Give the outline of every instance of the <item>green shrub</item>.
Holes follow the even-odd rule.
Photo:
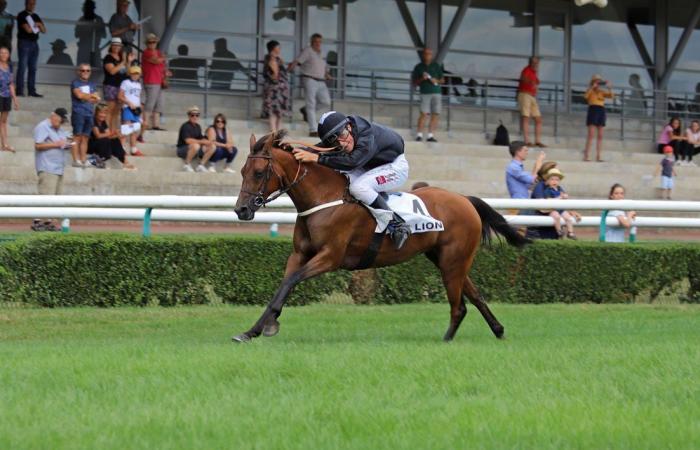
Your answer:
[[[160,236],[149,239],[126,235],[42,235],[21,238],[0,247],[0,302],[18,302],[49,307],[66,306],[172,305],[214,303],[266,305],[279,286],[291,247],[291,239],[242,236]],[[470,276],[487,300],[514,303],[630,302],[654,298],[687,279],[685,291],[679,294],[681,301],[700,302],[700,276],[695,268],[700,266],[700,244],[602,244],[590,242],[541,242],[519,250],[500,244],[480,250]],[[352,275],[344,270],[301,283],[296,287],[287,304],[298,305],[321,301],[334,292],[350,293],[358,303],[402,303],[446,300],[440,274],[423,255],[403,264]]]

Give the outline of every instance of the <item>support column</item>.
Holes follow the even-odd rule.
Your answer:
[[[140,16],[142,19],[150,16],[150,20],[142,25],[142,35],[145,40],[146,34],[153,33],[160,37],[162,36],[167,24],[167,17],[168,13],[166,0],[149,0],[140,3]]]
[[[435,51],[439,48],[441,39],[440,21],[441,5],[441,0],[427,0],[425,8],[425,47],[431,48]]]
[[[658,90],[662,88],[660,84],[661,78],[666,71],[668,58],[668,31],[669,27],[668,12],[668,8],[666,0],[655,0],[654,7],[654,16],[656,19],[654,34],[654,59],[655,75],[653,79],[654,83],[654,89]],[[665,119],[665,112],[667,101],[667,95],[655,91],[654,97],[655,101],[655,116],[661,119]]]
[[[166,53],[168,53],[169,46],[181,18],[184,13],[188,3],[188,0],[177,0],[172,13],[167,20],[166,25],[163,31],[159,45],[159,49]],[[152,3],[156,4],[163,3],[162,8],[162,14],[167,14],[165,6],[165,0],[157,0]],[[148,5],[150,2],[146,2]]]
[[[458,30],[471,3],[471,0],[462,0],[449,27],[441,44],[435,60],[438,64],[442,63],[449,50]]]

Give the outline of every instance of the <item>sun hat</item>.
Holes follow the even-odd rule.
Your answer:
[[[663,147],[663,153],[665,154],[669,154],[673,153],[674,150],[672,146],[668,145],[667,145]]]
[[[545,181],[552,177],[553,176],[558,176],[560,180],[564,178],[563,174],[560,170],[556,168],[552,168],[544,175],[544,179]]]
[[[188,108],[187,111],[188,114],[193,113],[200,113],[200,109],[196,105]]]
[[[123,44],[121,38],[117,37],[113,37],[111,40],[111,44],[109,45],[116,45],[123,46]]]
[[[142,72],[142,70],[140,66],[134,65],[135,66],[130,66],[128,69],[128,74],[141,74]]]
[[[152,42],[158,42],[159,40],[159,38],[153,33],[149,33],[146,38],[146,41],[147,43]]]
[[[65,41],[61,39],[57,39],[51,43],[52,48],[57,48],[62,50],[67,48]]]
[[[540,169],[537,174],[540,178],[544,178],[544,175],[549,171],[557,166],[557,162],[553,161],[547,161],[542,164],[542,165]]]

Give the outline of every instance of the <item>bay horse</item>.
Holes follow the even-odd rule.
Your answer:
[[[347,193],[347,177],[333,169],[314,163],[301,163],[294,158],[292,145],[282,142],[287,133],[282,130],[257,140],[253,134],[250,139],[250,152],[241,172],[243,178],[240,193],[234,210],[240,220],[253,220],[256,210],[283,193],[288,194],[299,213],[294,229],[293,250],[287,261],[284,277],[279,288],[257,322],[247,331],[232,338],[235,342],[248,342],[260,335],[273,336],[278,333],[280,325],[278,320],[287,297],[298,283],[321,274],[340,269],[355,270],[360,268],[390,266],[403,262],[420,253],[425,254],[440,270],[451,309],[449,326],[444,336],[445,341],[452,340],[466,314],[465,296],[479,311],[496,337],[503,338],[504,328],[492,313],[468,275],[480,242],[489,242],[492,231],[504,237],[509,244],[520,247],[530,242],[509,225],[502,216],[480,198],[464,196],[435,187],[423,187],[412,192],[423,200],[430,214],[444,224],[444,231],[412,234],[402,249],[396,251],[388,236],[384,236],[373,261],[368,267],[362,267],[365,254],[373,239],[376,222],[366,208],[350,198]]]

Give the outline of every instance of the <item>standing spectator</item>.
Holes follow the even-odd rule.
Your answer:
[[[199,123],[200,111],[197,106],[192,106],[187,110],[188,117],[188,121],[182,124],[179,131],[177,146],[177,156],[185,160],[184,170],[187,172],[195,172],[191,165],[192,160],[197,156],[202,159],[196,170],[198,172],[207,172],[206,164],[214,152],[216,148],[210,140],[205,138]]]
[[[536,176],[542,165],[543,161],[546,156],[544,152],[540,152],[536,160],[535,165],[531,173],[527,173],[523,167],[523,162],[527,159],[529,149],[524,141],[513,141],[509,147],[509,152],[513,158],[506,168],[506,184],[511,198],[529,198],[529,190],[535,181]]]
[[[603,80],[602,76],[596,74],[590,80],[589,87],[584,96],[588,104],[588,110],[586,122],[588,132],[584,152],[584,161],[590,161],[589,155],[591,140],[597,131],[596,146],[596,161],[602,162],[601,156],[603,133],[603,129],[606,124],[606,120],[605,99],[614,97],[610,82]],[[607,87],[607,89],[602,88]]]
[[[157,36],[151,33],[147,36],[146,41],[147,47],[142,56],[143,80],[146,98],[143,119],[144,117],[144,128],[148,130],[149,126],[153,130],[163,130],[160,126],[160,115],[163,110],[163,84],[168,71],[166,67],[167,57],[157,47],[159,40]]]
[[[263,114],[269,118],[270,130],[273,133],[282,128],[282,118],[289,114],[289,94],[288,75],[287,70],[280,56],[281,48],[278,41],[272,40],[267,43],[268,54],[265,56],[263,74],[264,79],[263,96]]]
[[[417,127],[416,141],[422,141],[423,137],[423,131],[426,115],[430,115],[429,125],[427,139],[428,142],[437,142],[433,134],[438,125],[439,115],[441,111],[441,103],[442,97],[440,85],[444,82],[443,73],[443,69],[441,65],[433,61],[433,51],[428,48],[424,48],[422,55],[422,62],[415,66],[412,73],[412,80],[415,85],[419,86],[421,104]]]
[[[557,168],[552,168],[544,175],[544,179],[546,186],[544,190],[544,198],[551,199],[567,199],[568,195],[560,183],[564,176]],[[568,211],[562,210],[552,210],[547,213],[553,220],[555,228],[557,229],[559,237],[562,238],[566,235],[570,239],[577,239],[573,230],[575,218],[573,214]],[[561,226],[561,219],[564,219],[566,230]]]
[[[119,131],[115,129],[110,129],[107,121],[109,106],[103,103],[97,105],[95,112],[95,120],[89,140],[88,147],[88,153],[95,155],[98,159],[98,163],[103,163],[114,156],[121,162],[124,169],[137,169],[126,160],[126,153],[119,137]]]
[[[7,0],[0,0],[0,47],[4,47],[8,49],[11,54],[12,34],[14,23],[15,17],[6,11],[7,5]]]
[[[534,56],[529,58],[529,64],[522,70],[519,82],[517,99],[521,117],[521,127],[526,144],[529,146],[547,147],[541,141],[541,134],[542,122],[541,115],[536,98],[540,81],[538,77],[539,58]],[[529,128],[530,117],[534,118],[535,124],[535,144],[532,144],[529,139]]]
[[[687,165],[695,167],[698,166],[691,159],[700,152],[700,122],[697,120],[692,120],[690,127],[686,131],[685,153],[687,162]]]
[[[674,187],[674,177],[677,176],[674,167],[674,161],[671,156],[675,150],[668,144],[663,150],[665,156],[658,165],[655,172],[655,176],[661,175],[661,191],[662,199],[670,200],[673,187]]]
[[[82,7],[83,14],[79,19],[75,27],[74,36],[78,39],[77,46],[77,64],[87,63],[94,67],[99,67],[100,63],[100,51],[102,39],[106,38],[106,26],[102,17],[95,13],[96,6],[94,0],[85,0]]]
[[[6,151],[15,152],[15,149],[9,144],[7,127],[8,117],[13,105],[16,110],[19,106],[16,97],[12,74],[12,68],[10,62],[10,53],[8,47],[0,46],[0,144],[2,151]]]
[[[71,93],[72,107],[71,120],[75,144],[72,149],[73,167],[91,167],[87,161],[88,141],[94,122],[94,116],[93,105],[99,102],[100,98],[96,91],[95,85],[90,81],[91,69],[90,64],[85,63],[78,65],[78,77],[71,84]]]
[[[636,217],[636,211],[629,211],[625,212],[621,210],[609,210],[607,217],[613,217],[617,218],[619,226],[611,227],[606,227],[605,242],[620,243],[625,243],[625,229],[631,229],[633,226],[633,222]],[[625,189],[621,184],[615,183],[610,190],[609,199],[614,200],[625,200]]]
[[[65,41],[61,39],[57,39],[51,43],[52,55],[47,59],[47,64],[52,65],[60,65],[73,66],[73,62],[70,56],[65,51],[67,47]]]
[[[233,138],[226,128],[226,117],[220,113],[215,116],[213,125],[206,129],[207,138],[212,144],[214,151],[209,160],[210,164],[208,168],[209,172],[216,172],[215,163],[223,159],[227,160],[223,171],[227,173],[236,173],[231,165],[238,151],[234,144]]]
[[[330,109],[330,94],[325,81],[330,78],[327,66],[321,55],[322,36],[316,33],[311,36],[310,42],[310,46],[303,49],[299,56],[288,65],[288,70],[291,71],[298,65],[300,65],[302,78],[305,91],[305,106],[302,113],[309,126],[309,137],[318,137],[316,117],[317,105],[319,110],[324,111]]]
[[[682,125],[680,119],[677,117],[672,117],[669,122],[669,124],[664,127],[657,141],[657,149],[659,153],[664,153],[664,148],[669,145],[673,148],[673,152],[677,165],[684,159],[683,145],[687,138],[682,134]]]
[[[128,69],[128,78],[121,82],[118,98],[119,102],[122,104],[121,121],[122,122],[121,133],[125,138],[129,139],[130,153],[133,156],[145,156],[136,146],[137,139],[141,130],[141,116],[142,112],[141,101],[141,96],[142,86],[140,80],[142,71],[140,66],[130,66]]]
[[[18,68],[16,76],[16,91],[18,96],[24,96],[24,80],[25,72],[27,72],[27,79],[28,95],[32,97],[43,97],[36,90],[35,82],[39,49],[38,43],[39,33],[46,33],[46,28],[43,22],[38,15],[34,13],[36,0],[25,0],[25,9],[17,15],[17,20],[18,29],[17,34],[18,60]]]
[[[212,62],[209,69],[210,69],[209,77],[212,89],[218,89],[229,90],[235,72],[239,71],[243,73],[247,76],[251,76],[248,72],[238,60],[235,54],[227,49],[227,40],[224,38],[219,38],[214,41],[214,51],[212,55]]]
[[[68,121],[68,111],[64,108],[57,108],[48,118],[40,122],[34,129],[33,133],[35,153],[35,166],[38,177],[38,194],[43,195],[62,195],[62,184],[64,169],[64,150],[73,146],[68,140],[68,133],[60,127]],[[50,220],[44,221],[35,218],[31,228],[36,231],[57,229]]]
[[[103,58],[103,68],[104,72],[103,87],[104,99],[109,106],[108,121],[111,129],[118,129],[119,125],[119,116],[120,112],[117,103],[119,91],[122,81],[127,78],[126,71],[134,58],[133,53],[125,53],[120,38],[112,38],[109,53]]]
[[[118,37],[129,52],[134,48],[140,51],[134,42],[135,32],[140,29],[140,25],[133,22],[133,21],[128,14],[128,10],[130,2],[129,0],[117,0],[117,12],[110,17],[109,26],[112,38]]]

